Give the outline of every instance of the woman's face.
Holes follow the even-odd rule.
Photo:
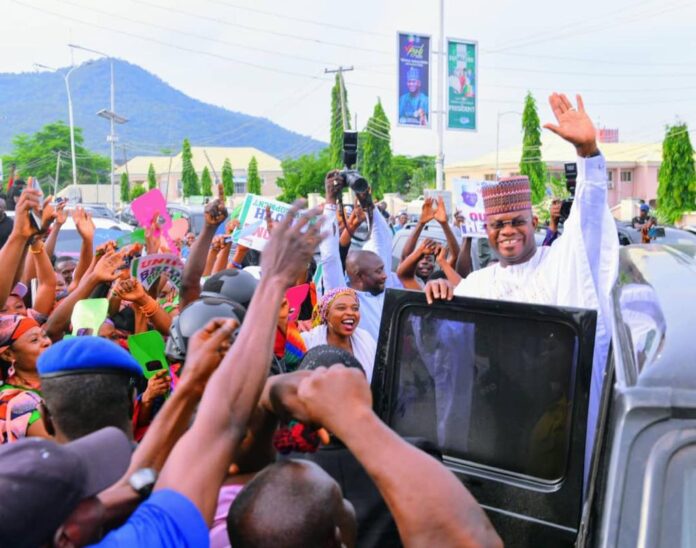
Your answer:
[[[350,295],[341,295],[335,299],[330,307],[328,315],[328,328],[335,333],[341,336],[351,336],[355,331],[359,323],[360,319],[359,305],[356,299]]]
[[[26,306],[21,298],[16,295],[10,295],[5,302],[5,306],[0,309],[0,314],[5,315],[18,315],[27,316],[27,311]]]
[[[51,346],[51,341],[45,334],[42,328],[37,326],[30,329],[19,337],[11,346],[9,350],[11,359],[14,360],[16,369],[20,371],[36,371],[36,364],[39,357],[43,352]]]

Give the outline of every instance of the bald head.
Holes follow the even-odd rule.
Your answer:
[[[341,546],[341,542],[351,545],[355,534],[355,516],[351,505],[343,500],[339,485],[317,465],[309,461],[288,460],[276,463],[264,469],[241,491],[232,504],[227,519],[227,527],[231,545],[237,548],[256,548],[282,546],[289,548],[300,548],[308,546]]]
[[[387,276],[384,263],[377,253],[370,251],[361,250],[350,252],[346,260],[346,269],[350,282],[352,288],[361,291],[366,291],[376,295],[384,291]]]

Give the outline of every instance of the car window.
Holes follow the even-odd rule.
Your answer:
[[[568,457],[577,342],[576,336],[570,326],[556,321],[534,321],[491,314],[463,312],[459,310],[409,307],[400,318],[395,360],[399,363],[388,420],[391,427],[402,436],[423,437],[436,444],[447,457],[536,478],[544,482],[557,482],[563,478]]]
[[[82,239],[76,229],[68,229],[64,228],[60,230],[57,241],[55,251],[56,256],[59,256],[67,254],[79,254],[82,246]]]
[[[622,231],[618,231],[618,234],[619,242],[621,246],[630,245],[631,241],[626,233]]]
[[[677,450],[670,458],[667,467],[666,480],[662,497],[657,498],[656,501],[660,508],[652,508],[647,520],[652,516],[655,521],[660,520],[661,546],[669,546],[685,548],[696,548],[696,521],[694,517],[696,513],[696,447],[692,443]],[[684,430],[681,435],[686,436],[689,430]]]

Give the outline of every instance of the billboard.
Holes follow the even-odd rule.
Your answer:
[[[399,126],[427,128],[431,126],[430,95],[430,37],[426,35],[420,35],[408,33],[398,33],[398,112],[397,118]]]
[[[447,129],[476,131],[477,127],[477,97],[478,93],[477,50],[477,42],[455,39],[447,39]]]

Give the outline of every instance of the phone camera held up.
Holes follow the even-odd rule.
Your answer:
[[[566,163],[564,166],[564,171],[566,182],[566,187],[571,196],[567,199],[562,201],[561,205],[560,220],[562,223],[566,221],[569,216],[574,201],[576,188],[577,176],[577,163]]]

